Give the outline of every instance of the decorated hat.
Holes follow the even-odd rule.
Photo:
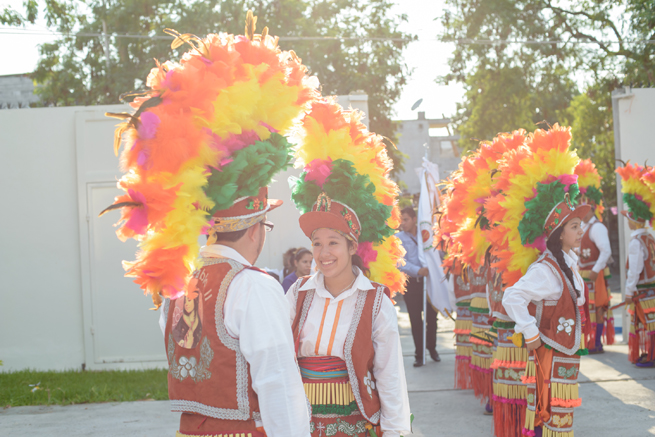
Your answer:
[[[256,196],[245,196],[235,200],[232,206],[226,209],[218,210],[212,217],[210,221],[212,223],[208,232],[210,236],[207,244],[213,244],[216,240],[216,233],[221,233],[239,231],[250,227],[264,220],[266,213],[280,206],[283,202],[277,199],[268,199],[268,187],[261,187]]]
[[[392,167],[382,137],[370,132],[360,120],[361,112],[345,110],[332,99],[323,99],[312,104],[311,112],[305,116],[302,122],[302,138],[296,156],[303,171],[299,178],[292,181],[292,198],[301,213],[300,224],[303,231],[309,238],[316,229],[323,228],[334,229],[359,244],[357,252],[368,270],[370,279],[385,285],[394,293],[404,291],[405,277],[395,266],[403,260],[404,250],[398,238],[394,235],[400,221],[400,215],[397,205],[398,187],[388,176]]]
[[[336,230],[353,241],[357,242],[361,233],[361,226],[357,215],[353,209],[348,206],[337,201],[333,201],[325,192],[321,192],[318,197],[316,203],[312,206],[312,210],[302,215],[299,220],[301,228],[307,237],[311,239],[315,230],[322,228],[327,228]]]
[[[550,213],[547,217],[544,226],[544,228],[546,239],[550,236],[565,223],[575,218],[579,218],[581,219],[592,209],[591,205],[587,204],[580,205],[576,208],[573,204],[570,199],[569,193],[568,192],[564,194],[564,201],[561,202],[554,206]]]
[[[507,151],[503,154],[494,183],[496,194],[485,203],[486,208],[496,224],[493,231],[500,235],[495,238],[503,243],[492,247],[492,254],[497,261],[495,267],[503,272],[504,287],[513,285],[546,248],[546,240],[554,231],[573,218],[583,216],[588,212],[590,207],[576,207],[575,202],[579,193],[575,168],[579,162],[579,158],[570,148],[571,135],[570,128],[561,127],[556,124],[547,131],[539,129],[527,137],[524,145],[516,149]]]
[[[579,202],[582,204],[587,204],[594,208],[595,214],[598,220],[602,220],[602,215],[604,211],[603,198],[603,194],[600,187],[601,177],[598,172],[595,165],[590,159],[584,159],[576,166],[575,173],[578,177],[578,184],[580,192],[580,197]]]
[[[248,11],[244,35],[211,34],[203,38],[166,29],[167,33],[174,36],[172,47],[190,46],[179,63],[168,61],[153,69],[146,80],[148,90],[130,103],[136,112],[129,114],[107,114],[125,120],[115,131],[115,149],[117,154],[122,142],[121,164],[126,173],[117,184],[124,192],[108,210],[121,209],[122,214],[117,233],[120,239],[133,238],[140,242],[135,262],[123,262],[128,274],[159,305],[163,297],[176,298],[184,294],[191,272],[197,267],[198,237],[207,232],[214,239],[217,233],[244,229],[262,220],[266,212],[278,206],[281,202],[267,199],[267,188],[274,174],[288,167],[293,157],[292,147],[285,136],[293,130],[294,123],[317,95],[317,81],[307,76],[307,70],[295,53],[279,50],[278,39],[269,35],[265,27],[260,34],[255,34],[256,18]]]
[[[647,224],[651,223],[655,214],[655,195],[653,181],[655,180],[652,167],[645,167],[635,164],[627,163],[625,166],[617,168],[616,171],[620,176],[622,181],[621,186],[621,190],[623,194],[623,202],[626,208],[620,212],[629,219],[642,224]]]

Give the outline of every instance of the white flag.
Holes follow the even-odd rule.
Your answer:
[[[421,184],[421,188],[418,209],[417,241],[422,242],[419,251],[420,264],[428,268],[429,272],[427,279],[427,292],[431,303],[434,308],[446,315],[453,314],[455,307],[454,294],[449,292],[442,266],[440,254],[433,246],[433,235],[434,217],[433,213],[439,205],[439,198],[436,183],[440,180],[438,166],[424,158],[422,167],[416,169]]]

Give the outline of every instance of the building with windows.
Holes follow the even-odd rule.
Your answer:
[[[439,165],[440,175],[443,180],[453,171],[457,169],[460,161],[460,153],[455,143],[459,139],[459,135],[450,135],[448,127],[452,120],[448,118],[436,119],[426,119],[425,112],[418,112],[418,119],[397,121],[398,142],[397,146],[399,150],[407,155],[404,165],[404,171],[398,174],[397,178],[405,193],[415,194],[420,192],[420,183],[415,169],[421,167],[423,157]],[[441,131],[447,135],[436,135]]]

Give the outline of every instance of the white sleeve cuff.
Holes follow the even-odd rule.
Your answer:
[[[522,334],[526,343],[531,343],[539,339],[540,332],[536,325],[532,324],[526,328]]]

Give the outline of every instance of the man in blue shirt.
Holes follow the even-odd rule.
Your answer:
[[[428,268],[422,266],[419,260],[419,246],[417,240],[417,217],[413,207],[406,207],[401,212],[401,232],[396,233],[406,251],[404,266],[399,266],[400,270],[407,274],[406,292],[403,296],[409,315],[415,348],[415,358],[414,367],[422,367],[423,357],[423,320],[422,316],[423,306],[423,285],[424,277],[428,275]],[[428,303],[427,308],[426,347],[434,361],[441,361],[436,349],[437,315],[432,306]]]

